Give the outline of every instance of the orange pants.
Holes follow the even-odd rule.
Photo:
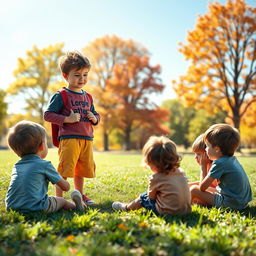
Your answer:
[[[59,150],[58,152],[59,156],[59,160],[58,171],[63,178],[78,176],[82,177],[91,178],[95,177],[95,165],[93,157],[93,141],[82,139],[75,139],[64,139],[60,141]]]

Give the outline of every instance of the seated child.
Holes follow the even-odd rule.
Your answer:
[[[233,209],[244,209],[252,199],[252,194],[250,184],[247,176],[243,168],[234,155],[235,150],[238,148],[240,141],[240,136],[238,130],[227,124],[214,124],[204,133],[204,141],[206,145],[206,152],[210,160],[212,160],[212,166],[207,174],[205,169],[204,174],[203,173],[204,178],[199,185],[194,185],[190,187],[192,201],[196,198],[200,200],[202,205],[220,207],[229,207]],[[210,188],[210,186],[215,179],[217,179],[219,184],[216,188]]]
[[[13,166],[11,179],[5,201],[7,210],[16,210],[22,212],[26,212],[42,210],[46,212],[54,212],[63,209],[67,210],[76,208],[79,210],[85,210],[86,206],[82,201],[82,196],[79,191],[74,190],[71,194],[71,197],[75,203],[70,202],[61,197],[47,196],[49,182],[58,186],[64,191],[68,191],[70,187],[69,183],[60,176],[51,163],[51,162],[43,160],[46,157],[48,150],[46,139],[46,131],[42,126],[36,123],[28,121],[21,121],[16,124],[10,131],[8,135],[8,143],[11,148],[21,159]]]
[[[156,214],[168,214],[172,215],[179,214],[188,214],[191,210],[191,197],[186,177],[184,176],[184,172],[179,167],[181,158],[177,153],[175,144],[169,138],[162,136],[161,137],[151,136],[144,146],[143,151],[143,160],[146,165],[149,166],[153,173],[149,178],[148,191],[143,193],[135,200],[127,204],[116,202],[112,204],[113,210],[124,210],[122,211],[136,210],[142,207],[146,208],[147,210],[151,210]]]
[[[200,165],[201,169],[200,177],[200,181],[188,182],[189,186],[195,185],[199,185],[201,181],[205,178],[205,176],[209,171],[210,167],[211,169],[212,162],[207,155],[205,150],[206,146],[204,142],[204,134],[200,134],[193,143],[192,145],[192,149],[195,155],[195,158],[198,164]],[[217,180],[214,180],[211,185],[211,187],[215,188],[218,185]]]

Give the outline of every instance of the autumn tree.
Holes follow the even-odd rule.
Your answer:
[[[7,103],[5,101],[6,93],[5,91],[0,89],[0,136],[1,136],[4,129],[4,123],[3,121],[7,115]]]
[[[86,88],[90,93],[90,89],[94,96],[94,100],[97,106],[97,110],[101,115],[101,124],[105,151],[109,150],[109,135],[116,126],[118,121],[118,114],[116,110],[117,103],[112,91],[108,82],[113,76],[113,69],[117,63],[124,63],[128,57],[134,54],[141,56],[147,55],[148,51],[141,45],[131,40],[125,40],[119,37],[115,36],[110,36],[108,35],[101,38],[96,39],[83,49],[83,53],[90,59],[92,66],[91,71],[89,77],[88,85]],[[92,87],[89,85],[93,85]]]
[[[12,95],[16,95],[23,99],[26,105],[25,107],[26,111],[31,113],[32,117],[33,115],[39,123],[43,124],[43,114],[44,108],[49,100],[50,97],[55,90],[60,87],[60,72],[58,66],[58,58],[64,54],[62,49],[64,44],[60,43],[61,44],[51,45],[40,50],[37,46],[33,46],[32,50],[27,50],[25,58],[18,58],[18,66],[14,73],[16,80],[12,83],[8,89],[8,92]]]
[[[162,108],[158,107],[157,107],[153,109],[149,109],[141,112],[142,117],[138,120],[135,120],[133,124],[131,135],[130,143],[129,143],[131,148],[138,149],[142,149],[144,145],[150,136],[155,135],[169,135],[170,131],[170,130],[166,124],[165,124],[168,119],[169,113],[168,111]],[[121,133],[122,141],[124,141],[124,133],[122,130]]]
[[[179,81],[174,83],[174,88],[178,95],[186,100],[191,105],[206,109],[212,112],[220,110],[227,110],[234,126],[239,129],[241,120],[248,109],[256,100],[256,7],[250,7],[242,0],[228,0],[226,4],[222,5],[217,2],[210,3],[208,13],[198,18],[197,23],[194,29],[188,33],[186,44],[181,44],[180,52],[191,62],[186,75],[180,77]]]
[[[114,97],[116,98],[119,122],[118,124],[122,131],[124,139],[124,150],[131,150],[131,134],[135,127],[136,121],[140,126],[149,125],[162,132],[167,130],[161,129],[160,124],[162,120],[167,114],[157,108],[150,99],[150,95],[153,93],[161,93],[165,89],[159,76],[161,69],[159,65],[152,66],[150,63],[150,58],[147,56],[140,56],[133,53],[133,55],[129,56],[126,62],[116,64],[113,70],[114,74],[113,78],[108,81],[109,86],[113,92]]]
[[[256,123],[255,112],[256,114],[256,103],[255,103],[251,105],[251,106],[246,112],[243,119],[242,119],[240,131],[241,133],[241,142],[243,146],[252,147],[256,146]]]

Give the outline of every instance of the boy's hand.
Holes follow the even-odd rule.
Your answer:
[[[203,166],[207,166],[210,162],[211,164],[211,161],[208,156],[206,152],[205,151],[202,155],[201,159],[200,160],[200,164]]]
[[[72,123],[79,122],[80,118],[81,117],[79,113],[74,113],[72,109],[71,110],[70,115],[66,117],[65,116],[64,123]]]
[[[97,124],[97,119],[94,114],[90,111],[86,112],[88,113],[87,116],[88,119],[95,124],[96,122]]]
[[[56,184],[60,189],[64,191],[68,191],[70,189],[70,185],[69,182],[64,179],[61,179],[61,180],[56,183]]]

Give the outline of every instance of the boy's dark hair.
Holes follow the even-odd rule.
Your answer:
[[[204,141],[208,141],[214,148],[216,146],[220,148],[221,151],[224,156],[233,156],[240,143],[240,137],[239,133],[237,129],[227,124],[224,124],[220,123],[222,124],[217,124],[213,125],[205,132],[204,137]]]
[[[79,52],[75,51],[76,52],[69,52],[65,55],[61,57],[59,65],[62,73],[66,74],[70,74],[69,73],[72,69],[79,70],[83,68],[90,68],[91,66],[89,60]]]
[[[41,126],[41,125],[31,121],[20,121],[13,127],[9,130],[8,137],[8,143],[10,147],[18,156],[22,157],[29,154],[34,154],[38,152],[39,147],[42,142],[46,137],[46,133],[45,128]]]
[[[159,172],[166,173],[173,171],[180,166],[181,156],[179,156],[176,150],[176,147],[175,143],[168,138],[164,136],[156,137],[158,136],[153,136],[149,138],[149,139],[146,143],[143,148],[143,156],[144,156],[143,160],[147,165],[152,164],[156,167]]]

